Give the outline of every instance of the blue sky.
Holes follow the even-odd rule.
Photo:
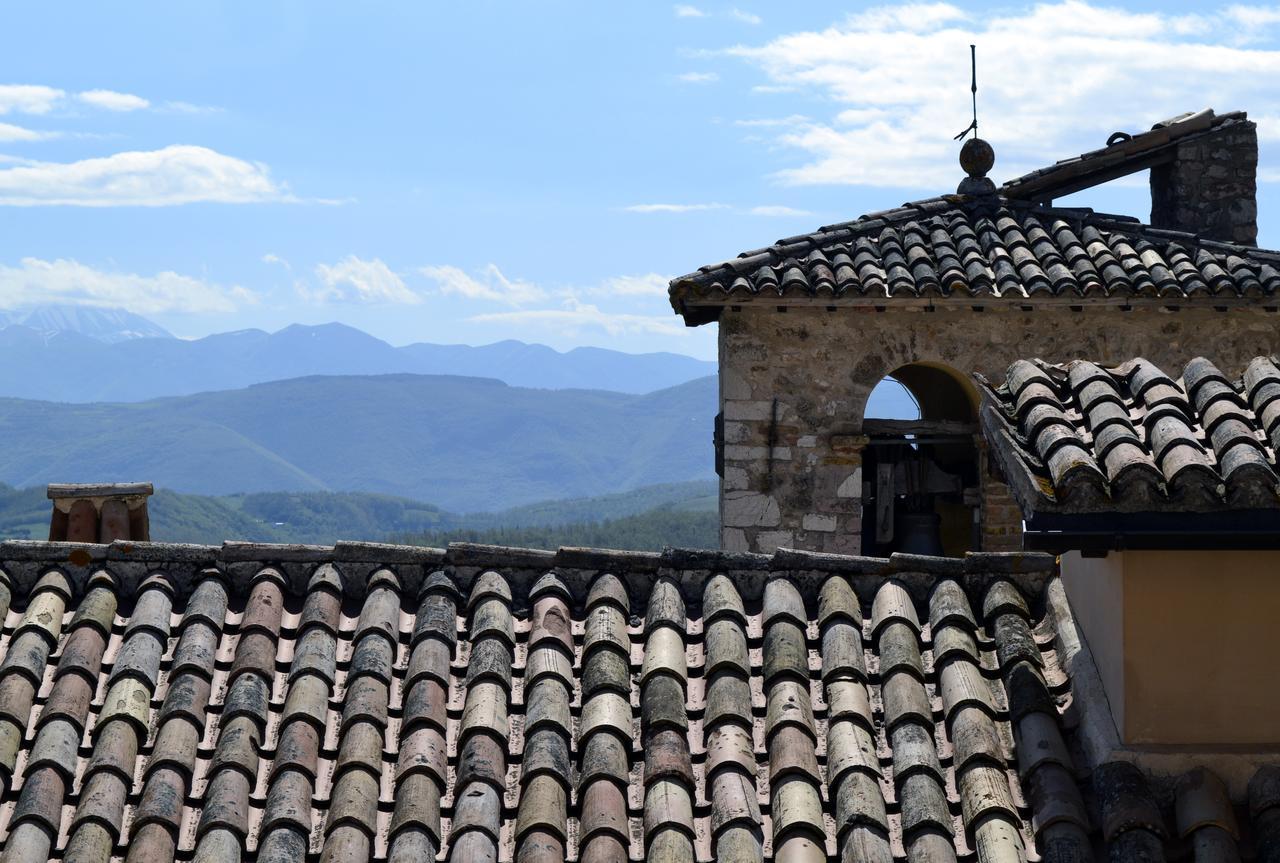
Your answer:
[[[968,43],[978,42],[982,131],[997,150],[996,180],[1102,144],[1112,130],[1138,131],[1182,111],[1247,109],[1261,127],[1261,243],[1280,244],[1270,197],[1280,170],[1280,7],[1156,4],[926,5],[750,3],[552,3],[27,4],[9,9],[0,42],[6,61],[0,103],[0,307],[50,300],[129,307],[188,337],[232,329],[342,320],[388,340],[484,343],[515,337],[563,348],[586,344],[714,357],[714,327],[685,330],[665,302],[666,279],[777,239],[952,188],[960,177],[952,136],[968,122]],[[1149,206],[1143,178],[1078,195],[1074,202],[1145,217]]]

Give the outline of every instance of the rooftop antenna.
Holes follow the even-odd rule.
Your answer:
[[[971,44],[971,87],[973,118],[972,123],[960,133],[955,136],[954,140],[959,141],[972,130],[974,138],[977,138],[978,124],[976,102],[977,85],[976,78],[976,45]]]

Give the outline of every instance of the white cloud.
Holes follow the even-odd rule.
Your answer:
[[[739,215],[770,216],[808,216],[813,214],[808,211],[779,205],[760,205],[745,207],[734,207],[721,203],[700,203],[686,204],[666,203],[633,204],[623,209],[628,212],[647,214],[678,214],[716,210],[730,210]]]
[[[22,259],[16,267],[0,264],[0,308],[10,308],[37,303],[59,302],[94,306],[123,307],[140,314],[173,312],[202,313],[231,311],[241,305],[256,302],[256,295],[238,286],[222,286],[204,280],[167,271],[148,276],[99,270],[72,260],[63,259],[48,261],[30,257]]]
[[[380,259],[364,260],[353,255],[349,255],[334,265],[318,264],[314,270],[321,286],[311,290],[302,282],[297,283],[297,289],[309,299],[316,302],[335,302],[417,304],[422,301],[421,297],[407,286],[403,280]],[[278,257],[271,255],[275,262],[283,262]]]
[[[0,84],[0,115],[12,112],[31,114],[46,114],[65,97],[65,91],[42,85],[24,85]]]
[[[707,17],[707,13],[697,7],[690,5],[676,5],[673,10],[677,18],[700,18]]]
[[[784,117],[744,119],[734,121],[734,125],[749,128],[789,127],[811,122],[807,115],[793,114]]]
[[[0,123],[0,142],[28,142],[45,140],[59,136],[59,133],[33,130],[7,123]]]
[[[714,72],[687,72],[677,76],[678,80],[685,83],[700,84],[717,82],[720,76]]]
[[[701,211],[726,209],[729,205],[718,203],[701,203],[687,204],[665,203],[648,203],[646,204],[637,204],[624,207],[625,211],[637,213],[683,213]]]
[[[733,8],[730,13],[731,17],[741,22],[753,25],[758,25],[763,22],[760,16],[737,8]]]
[[[1274,34],[1280,11],[1273,7],[1235,5],[1204,10],[1193,16],[1154,12],[1140,13],[1071,0],[969,15],[959,4],[938,3],[880,6],[849,17],[821,31],[791,32],[760,45],[739,45],[726,52],[756,67],[764,77],[756,92],[800,91],[834,106],[831,116],[782,126],[774,142],[803,155],[803,163],[776,173],[787,184],[851,184],[950,190],[960,179],[954,135],[970,121],[968,45],[977,43],[980,131],[996,150],[998,182],[1060,158],[1101,147],[1112,130],[1139,132],[1160,119],[1210,106],[1222,111],[1246,107],[1260,117],[1280,116],[1280,91],[1272,85],[1280,74],[1280,50],[1241,47],[1243,29],[1252,42]]]
[[[603,332],[614,337],[629,334],[643,334],[681,336],[687,332],[677,317],[671,315],[655,316],[603,311],[596,305],[569,298],[562,309],[535,309],[475,315],[468,319],[473,322],[509,324],[551,330],[562,336],[576,336],[585,330]]]
[[[224,109],[213,106],[207,106],[195,104],[183,101],[168,101],[163,104],[163,110],[174,113],[189,114],[209,114],[221,112]]]
[[[619,276],[604,280],[598,288],[594,289],[592,293],[611,296],[666,296],[671,277],[653,273],[631,276]]]
[[[68,163],[33,162],[0,170],[0,205],[21,206],[56,205],[87,206],[165,206],[199,202],[242,203],[272,201],[297,201],[286,188],[272,179],[266,166],[231,157],[204,147],[177,145],[153,151],[126,152]]]
[[[490,263],[473,276],[457,267],[446,265],[421,267],[419,272],[435,283],[440,293],[474,299],[505,303],[512,305],[521,305],[547,298],[546,292],[536,285],[520,280],[507,278],[495,264]]]
[[[95,89],[77,93],[77,99],[86,104],[106,110],[117,112],[128,112],[148,108],[150,103],[147,99],[131,94],[103,89]]]

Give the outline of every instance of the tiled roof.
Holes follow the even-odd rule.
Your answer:
[[[1026,512],[1091,513],[1200,513],[1280,509],[1280,483],[1275,455],[1280,445],[1280,369],[1270,356],[1252,359],[1240,380],[1231,380],[1207,358],[1192,359],[1176,378],[1140,358],[1110,368],[1084,360],[1058,366],[1023,359],[1010,365],[1005,381],[995,387],[984,381],[983,428],[999,463]]]
[[[699,322],[697,307],[782,298],[871,303],[917,299],[1015,303],[1049,300],[1071,304],[1097,300],[1170,303],[1201,302],[1206,304],[1272,298],[1280,287],[1280,253],[1200,238],[1192,234],[1147,226],[1123,217],[1099,215],[1087,210],[1042,207],[1006,198],[948,196],[921,201],[789,239],[673,280],[668,291],[673,307],[691,323]]]
[[[1105,147],[1068,158],[1005,182],[999,189],[1006,197],[1027,200],[1051,199],[1150,167],[1169,157],[1176,146],[1196,138],[1202,138],[1213,130],[1247,124],[1245,112],[1233,112],[1217,116],[1211,108],[1187,114],[1157,123],[1151,130],[1134,135],[1115,133]]]
[[[458,545],[444,550],[350,544],[324,548],[235,545],[214,548],[121,543],[104,546],[40,543],[0,543],[3,660],[0,664],[0,836],[5,861],[116,859],[146,863],[174,860],[469,861],[950,860],[1091,859],[1097,821],[1088,815],[1061,722],[1069,687],[1054,650],[1052,617],[1044,600],[1053,559],[1043,555],[974,555],[964,560],[899,556],[888,560],[780,551],[773,556],[711,552],[623,553],[573,549],[552,553]]]
[[[1243,851],[1253,851],[1246,859],[1269,862],[1280,859],[1280,768],[1262,765],[1248,781],[1247,806],[1232,806],[1221,778],[1205,768],[1194,768],[1177,779],[1171,793],[1158,796],[1152,782],[1132,762],[1118,761],[1100,765],[1093,776],[1100,804],[1104,838],[1114,861],[1156,861],[1166,859],[1166,848],[1170,848],[1169,859],[1191,858],[1197,861],[1240,861]]]

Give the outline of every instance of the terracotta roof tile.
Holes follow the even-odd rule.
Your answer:
[[[909,203],[894,211],[875,214],[779,242],[673,280],[668,291],[673,308],[692,324],[711,320],[719,307],[757,300],[819,300],[835,304],[878,305],[916,301],[936,304],[985,302],[1022,304],[1028,301],[1073,304],[1088,302],[1212,303],[1251,301],[1273,297],[1280,286],[1280,253],[1155,228],[1126,217],[1036,204],[1010,196],[946,196]]]
[[[1004,382],[985,386],[982,422],[995,454],[1028,518],[1106,513],[1225,513],[1242,510],[1280,510],[1280,478],[1274,453],[1280,441],[1280,373],[1271,357],[1258,357],[1249,364],[1242,379],[1232,382],[1206,358],[1190,360],[1177,380],[1141,357],[1109,369],[1084,360],[1056,366],[1023,359],[1010,366]]]
[[[672,552],[662,557],[574,551],[561,556],[478,548],[360,562],[352,551],[259,548],[184,557],[161,546],[145,547],[146,563],[99,557],[88,567],[67,564],[65,551],[2,546],[0,564],[15,599],[0,631],[0,647],[36,652],[0,660],[0,685],[26,706],[16,727],[0,813],[4,860],[122,859],[136,863],[178,860],[462,861],[815,860],[1089,860],[1103,838],[1115,854],[1159,853],[1176,837],[1225,855],[1245,836],[1260,849],[1280,842],[1280,781],[1261,771],[1252,786],[1250,824],[1241,828],[1211,775],[1186,778],[1168,827],[1140,777],[1108,765],[1085,781],[1061,719],[1066,679],[1042,630],[1050,557],[974,555],[968,562],[900,556],[889,561],[787,552],[773,556]],[[1104,820],[1097,822],[1084,801],[1097,798]]]

